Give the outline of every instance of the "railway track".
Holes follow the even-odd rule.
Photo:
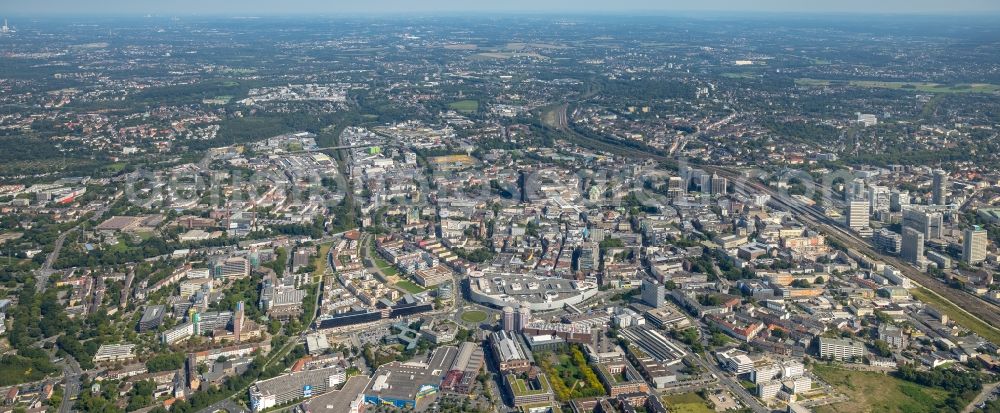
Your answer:
[[[949,287],[939,280],[915,268],[898,258],[886,255],[874,250],[867,241],[856,234],[845,229],[837,222],[820,212],[757,182],[752,182],[733,170],[724,167],[704,165],[700,168],[716,173],[732,182],[741,182],[758,192],[770,195],[772,203],[793,213],[805,223],[821,231],[831,238],[869,257],[886,263],[895,267],[915,283],[929,290],[954,305],[959,310],[982,323],[987,327],[1000,334],[1000,307],[967,292]],[[617,146],[585,136],[575,131],[568,122],[567,103],[555,108],[555,127],[570,135],[572,139],[583,146],[599,150],[609,151],[617,154],[635,157],[639,159],[652,159],[664,162],[668,157],[623,146]]]
[[[871,258],[879,260],[893,266],[913,281],[955,305],[960,310],[980,321],[996,331],[1000,332],[995,326],[1000,325],[1000,307],[964,291],[949,287],[939,280],[913,267],[899,258],[882,254],[874,250],[867,241],[856,234],[841,227],[833,219],[782,194],[761,184],[747,180],[740,175],[726,168],[714,166],[704,166],[705,170],[716,173],[731,180],[739,180],[755,190],[770,195],[773,203],[795,214],[797,218],[820,230],[833,239]]]

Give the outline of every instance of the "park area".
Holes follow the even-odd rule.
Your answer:
[[[554,352],[540,352],[536,354],[536,359],[543,370],[549,376],[556,399],[563,401],[583,397],[593,397],[605,394],[604,388],[594,371],[589,365],[578,345],[573,345]]]
[[[464,113],[473,113],[477,111],[479,106],[478,101],[474,100],[463,100],[455,102],[449,104],[448,107],[459,112]]]

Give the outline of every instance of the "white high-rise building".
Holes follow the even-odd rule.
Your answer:
[[[890,190],[888,187],[879,185],[874,185],[869,187],[868,196],[871,214],[875,214],[881,212],[889,212],[891,207]]]
[[[890,208],[892,212],[900,212],[906,207],[910,205],[910,196],[908,191],[903,191],[893,190],[890,195]]]
[[[846,226],[851,229],[860,232],[868,228],[869,226],[869,203],[863,200],[857,200],[849,202],[846,217]]]
[[[665,297],[666,293],[664,285],[654,280],[649,280],[643,279],[641,286],[641,298],[644,303],[655,308],[663,307],[665,304]]]
[[[963,261],[968,264],[973,265],[981,263],[986,259],[986,255],[988,239],[987,231],[978,226],[975,226],[964,231],[963,250]]]

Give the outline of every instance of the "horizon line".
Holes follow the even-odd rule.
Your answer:
[[[799,10],[791,11],[736,9],[719,10],[715,9],[642,9],[622,10],[600,9],[576,10],[571,12],[556,10],[499,10],[437,10],[417,11],[407,10],[385,11],[360,11],[338,12],[333,11],[313,12],[306,11],[284,12],[256,12],[240,13],[218,12],[187,12],[181,13],[143,12],[139,11],[114,13],[100,12],[66,12],[62,11],[42,12],[16,12],[4,14],[3,16],[29,19],[47,17],[63,18],[104,16],[110,18],[161,18],[194,17],[241,18],[292,17],[328,18],[333,17],[441,17],[464,16],[491,17],[507,16],[566,17],[638,17],[643,18],[666,17],[723,16],[776,16],[821,18],[826,17],[958,17],[991,18],[1000,17],[1000,10],[924,11],[873,11],[857,10],[821,11],[822,10],[806,11]]]

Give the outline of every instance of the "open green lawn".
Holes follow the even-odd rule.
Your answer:
[[[936,407],[939,403],[948,398],[948,393],[943,390],[926,387],[877,372],[863,372],[844,369],[837,367],[817,364],[812,367],[812,371],[823,380],[848,397],[849,401],[816,408],[816,413],[833,412],[904,412],[913,413],[938,411]]]
[[[663,400],[670,412],[683,413],[714,413],[713,409],[709,408],[707,401],[695,392],[686,393],[663,396]]]
[[[411,281],[407,280],[400,280],[394,285],[410,293],[415,294],[425,291],[425,289],[416,284]]]
[[[460,318],[464,321],[472,323],[479,323],[484,321],[488,318],[488,314],[486,312],[477,310],[463,312]]]
[[[448,105],[449,108],[460,112],[467,113],[472,113],[477,111],[479,105],[478,101],[474,100],[463,100],[461,101],[453,102]]]
[[[368,253],[368,257],[374,262],[375,266],[381,270],[387,278],[398,274],[399,272],[397,268],[392,264],[384,260],[374,248],[372,245],[369,245]]]
[[[104,169],[105,170],[112,173],[117,173],[121,171],[125,168],[126,164],[127,163],[121,162],[117,162],[115,163],[111,163],[105,166]]]
[[[923,287],[918,287],[909,291],[915,298],[932,306],[945,314],[952,320],[962,326],[971,330],[986,339],[995,344],[1000,344],[1000,330],[972,316],[952,303],[946,300]]]
[[[796,85],[809,86],[828,86],[838,84],[848,84],[855,87],[868,88],[878,88],[889,89],[910,90],[933,93],[988,93],[1000,91],[1000,86],[992,84],[979,83],[975,84],[955,84],[951,85],[927,82],[898,82],[857,80],[845,81],[828,80],[804,78],[800,78],[795,81]]]
[[[378,267],[387,277],[396,275],[400,272],[395,267],[391,265],[383,266],[379,265],[376,263]]]
[[[315,270],[312,274],[313,282],[319,282],[326,270],[328,261],[327,256],[331,247],[332,243],[325,243],[320,245],[320,249],[318,255],[314,261]]]

